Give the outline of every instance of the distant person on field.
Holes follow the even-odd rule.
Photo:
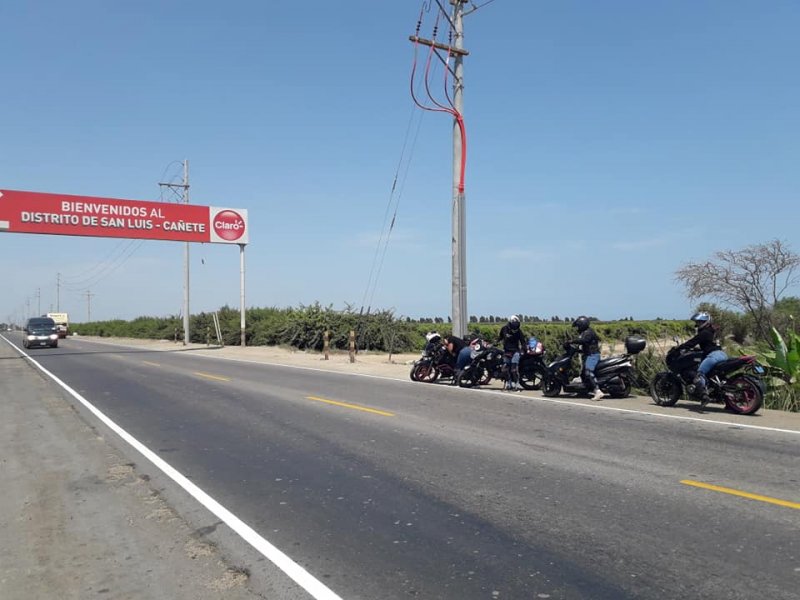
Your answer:
[[[499,342],[502,342],[503,348],[505,365],[507,373],[507,378],[504,387],[506,390],[517,391],[521,390],[519,382],[519,364],[521,356],[526,350],[527,341],[525,336],[522,331],[519,317],[516,315],[511,315],[508,320],[507,324],[502,327],[499,334]]]
[[[593,400],[600,400],[604,395],[598,386],[595,374],[595,369],[600,359],[600,338],[590,326],[590,321],[588,317],[584,316],[580,316],[571,324],[580,334],[578,338],[574,339],[570,343],[580,346],[583,359],[582,379],[587,386],[591,388]]]

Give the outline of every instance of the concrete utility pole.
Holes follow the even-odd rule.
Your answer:
[[[431,47],[433,52],[440,50],[446,51],[455,58],[451,72],[454,78],[452,107],[453,119],[453,183],[452,206],[452,276],[451,281],[452,303],[452,334],[462,337],[466,336],[468,325],[466,263],[466,197],[462,186],[464,141],[462,137],[463,117],[463,59],[468,53],[463,47],[463,28],[464,6],[469,0],[449,0],[452,7],[452,16],[448,16],[454,37],[452,46],[435,41],[422,38],[415,35],[408,38],[413,42]],[[445,12],[440,0],[436,0],[439,10]],[[439,56],[440,60],[449,68],[446,62]]]
[[[60,312],[60,273],[57,273],[57,297],[56,308],[56,312]]]
[[[462,165],[461,160],[463,150],[461,132],[458,120],[454,118],[453,123],[453,194],[452,217],[452,326],[454,335],[461,337],[466,336],[468,326],[467,297],[466,259],[466,202],[465,193],[459,189]],[[454,52],[453,106],[458,115],[463,115],[463,10],[466,0],[450,0],[453,6]]]
[[[189,321],[190,305],[189,300],[190,290],[189,251],[189,242],[185,242],[184,253],[184,293],[183,316],[184,334],[183,345],[188,344],[190,337]],[[165,183],[159,183],[159,186],[167,187],[174,190],[176,188],[181,189],[181,201],[188,206],[189,200],[189,188],[188,159],[183,160],[183,184]]]
[[[91,298],[96,294],[92,294],[88,289],[85,295],[86,295],[87,300],[87,323],[91,322]]]

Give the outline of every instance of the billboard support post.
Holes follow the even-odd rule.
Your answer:
[[[246,345],[246,319],[245,312],[246,308],[245,299],[245,244],[239,244],[240,252],[240,328],[241,338],[240,343],[243,349]]]

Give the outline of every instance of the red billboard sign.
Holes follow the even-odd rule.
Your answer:
[[[212,243],[247,244],[249,240],[247,210],[180,204],[7,190],[0,190],[0,232],[143,239]]]

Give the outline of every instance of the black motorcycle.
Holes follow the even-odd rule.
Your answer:
[[[422,355],[412,366],[410,373],[410,378],[414,381],[433,383],[441,379],[451,379],[454,375],[456,358],[452,356],[442,344],[440,340],[436,340],[428,343],[423,351]]]
[[[594,371],[598,386],[603,393],[609,395],[613,398],[623,398],[630,395],[633,378],[633,368],[632,357],[640,352],[645,348],[646,342],[642,337],[630,336],[625,341],[626,353],[600,360]],[[565,342],[564,347],[564,354],[549,364],[547,374],[542,388],[544,396],[557,397],[562,391],[578,395],[590,395],[592,391],[591,386],[580,377],[580,367],[574,359],[575,355],[579,352],[579,348],[575,343]]]
[[[506,373],[503,349],[497,348],[481,339],[476,339],[469,344],[472,349],[470,362],[463,370],[458,382],[461,387],[471,387],[488,384],[493,379],[506,379]]]
[[[742,356],[724,361],[715,365],[706,377],[706,388],[711,402],[724,404],[727,409],[738,414],[749,415],[758,411],[762,405],[766,387],[760,377],[765,371],[753,356]],[[685,395],[687,399],[701,401],[701,396],[697,394],[693,381],[702,358],[702,352],[695,350],[678,350],[676,346],[667,353],[666,362],[669,371],[658,373],[651,383],[650,390],[651,396],[655,403],[662,406],[673,406]]]
[[[527,390],[540,390],[547,375],[547,365],[545,362],[545,352],[543,344],[535,336],[528,339],[528,346],[525,353],[520,357],[519,370],[519,375],[520,385]]]

